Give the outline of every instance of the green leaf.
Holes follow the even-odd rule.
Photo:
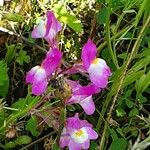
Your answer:
[[[121,59],[125,59],[127,57],[127,53],[126,52],[122,52],[124,53],[118,55],[117,57]]]
[[[15,141],[15,143],[19,144],[17,145],[21,145],[24,144],[22,145],[28,144],[32,142],[32,138],[26,135],[22,135],[18,137]]]
[[[131,108],[134,106],[134,103],[130,100],[128,99],[129,98],[125,99],[125,102],[128,107]]]
[[[8,13],[5,15],[4,16],[7,20],[20,23],[24,21],[24,17],[18,14],[12,13],[14,14],[10,13]]]
[[[35,116],[33,116],[27,121],[26,130],[30,131],[32,135],[36,137],[40,135],[40,132],[36,130],[37,128],[37,121]]]
[[[129,117],[133,117],[139,114],[139,110],[138,109],[134,107],[129,113]]]
[[[89,150],[97,150],[98,149],[98,145],[95,141],[91,141]]]
[[[142,104],[146,102],[147,100],[148,99],[141,94],[138,94],[137,97],[139,103]]]
[[[30,137],[26,135],[22,135],[18,137],[17,138],[17,139],[13,141],[10,141],[4,145],[0,145],[0,147],[2,147],[4,149],[12,149],[16,147],[18,145],[25,145],[31,143],[32,141],[31,137]]]
[[[12,111],[12,114],[8,117],[10,118],[14,118],[14,116],[17,116],[15,119],[26,116],[28,111],[34,107],[38,102],[40,99],[40,97],[33,97],[29,95],[25,98],[22,98],[15,102],[11,107],[14,108],[18,109],[18,111]]]
[[[130,69],[129,73],[132,72],[136,72],[145,67],[146,67],[146,65],[150,63],[150,59],[149,55],[146,57],[142,58],[135,63],[134,66]]]
[[[98,23],[101,24],[106,24],[106,20],[108,13],[108,9],[105,7],[103,7],[97,14],[96,16],[97,20]]]
[[[59,145],[58,147],[58,143],[57,145],[56,143],[52,145],[52,150],[60,150]]]
[[[0,61],[0,96],[5,97],[7,95],[9,86],[9,78],[7,73],[8,69],[6,63],[4,61]]]
[[[5,61],[8,63],[10,63],[15,56],[16,52],[16,45],[13,44],[9,45],[6,44],[7,52],[5,57]]]
[[[141,71],[135,72],[131,72],[127,74],[125,78],[123,83],[123,87],[124,87],[134,82],[141,77],[141,76],[144,72],[142,69]]]
[[[20,50],[17,57],[17,62],[21,65],[23,65],[24,61],[25,63],[29,63],[30,61],[30,57],[31,56],[27,55],[27,52],[22,50]]]
[[[74,15],[67,13],[68,14],[63,14],[60,18],[61,21],[65,23],[76,32],[81,32],[82,30],[82,26],[81,21],[77,19]]]
[[[111,135],[113,141],[117,140],[118,138],[118,136],[115,130],[113,129],[108,130],[110,131],[110,135]]]
[[[68,110],[72,112],[76,110],[76,107],[72,105],[68,105],[67,107],[67,111]]]
[[[109,150],[126,150],[127,145],[127,141],[122,138],[119,138],[115,140],[111,143]]]
[[[58,19],[62,22],[66,24],[76,32],[81,32],[82,30],[82,25],[81,21],[77,19],[75,15],[71,10],[67,10],[65,6],[60,2],[60,3],[55,4],[53,8],[53,9],[56,13],[58,15]]]
[[[140,79],[136,81],[135,88],[137,92],[137,94],[139,94],[143,92],[147,89],[150,84],[150,70],[147,74],[143,74],[140,78]]]
[[[123,138],[124,136],[124,134],[121,128],[117,128],[116,130]]]
[[[10,141],[7,143],[3,146],[1,146],[5,149],[12,149],[16,147],[17,145],[14,141]]]
[[[126,115],[126,113],[123,109],[119,107],[119,108],[116,109],[116,112],[118,117],[122,117]]]
[[[143,2],[139,8],[139,10],[135,18],[135,26],[137,26],[145,10],[146,5],[148,0],[143,0]]]

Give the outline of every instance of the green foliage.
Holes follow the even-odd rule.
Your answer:
[[[26,130],[31,132],[32,135],[36,137],[40,135],[40,133],[41,132],[37,131],[37,120],[35,116],[32,116],[27,122],[26,126]]]
[[[14,148],[19,145],[23,145],[31,143],[32,140],[31,137],[30,137],[27,135],[22,135],[20,136],[16,139],[14,141],[10,141],[4,145],[1,145],[0,147],[2,147],[4,149],[10,149]]]
[[[137,94],[143,93],[148,87],[150,84],[150,71],[146,74],[142,74],[139,79],[139,80],[136,81],[135,88],[137,92]]]
[[[0,96],[5,97],[7,95],[9,86],[9,78],[7,73],[8,69],[6,63],[4,61],[0,61]]]
[[[23,63],[29,63],[30,61],[30,57],[31,56],[27,55],[27,52],[23,50],[20,50],[17,57],[16,61],[21,65],[23,65]]]
[[[14,103],[12,103],[14,104],[10,107],[18,109],[17,113],[16,111],[13,111],[13,114],[16,114],[21,113],[22,115],[32,108],[32,107],[36,105],[40,99],[40,97],[34,97],[29,95],[28,94],[26,98],[20,98],[19,100]]]
[[[57,145],[56,143],[52,145],[52,150],[60,150],[59,145],[58,147],[58,143]]]
[[[139,114],[139,110],[138,109],[134,107],[129,113],[129,117],[131,117],[135,116]]]
[[[15,56],[16,52],[16,45],[13,44],[9,45],[6,44],[7,52],[5,58],[5,60],[7,63],[8,64],[12,61]]]
[[[59,3],[54,5],[53,10],[57,13],[58,17],[58,19],[62,22],[66,24],[76,32],[81,32],[82,30],[82,25],[80,20],[78,20],[73,12],[69,12],[64,5],[63,6],[61,2]]]
[[[90,150],[96,150],[100,147],[102,149],[117,150],[123,150],[137,148],[145,148],[149,145],[150,121],[149,117],[150,75],[150,29],[145,25],[150,15],[150,4],[148,0],[97,0],[96,4],[85,0],[77,1],[73,0],[47,1],[32,1],[26,0],[24,1],[17,1],[13,2],[9,5],[10,9],[4,6],[2,13],[2,19],[0,15],[0,25],[14,32],[14,35],[8,36],[9,33],[2,33],[0,42],[5,43],[0,50],[2,58],[0,62],[0,96],[5,98],[0,101],[0,136],[1,142],[0,147],[4,149],[14,149],[22,145],[29,144],[33,139],[37,140],[38,137],[45,136],[41,129],[46,129],[51,127],[51,123],[55,118],[54,113],[60,113],[61,120],[66,120],[66,110],[69,117],[77,110],[81,111],[80,116],[90,121],[93,125],[97,124],[95,129],[100,135],[98,139],[90,143]],[[69,60],[72,55],[80,54],[81,49],[86,40],[90,37],[97,45],[100,54],[96,54],[105,60],[112,70],[112,75],[109,79],[109,83],[106,89],[101,90],[101,93],[93,96],[96,106],[96,112],[91,116],[83,115],[81,107],[78,110],[78,105],[69,105],[65,111],[61,110],[56,110],[61,108],[62,104],[53,99],[49,102],[48,95],[41,95],[41,97],[32,96],[28,94],[26,98],[17,98],[26,96],[27,91],[27,87],[24,82],[25,74],[31,67],[41,63],[41,58],[44,54],[39,50],[48,48],[47,43],[40,40],[35,40],[30,37],[34,22],[38,23],[39,19],[44,15],[47,9],[54,11],[56,16],[63,26],[63,29],[57,38],[60,40],[59,47],[64,53],[65,56],[63,61],[66,66],[70,66],[75,62],[71,60],[68,64],[65,64],[66,59]],[[19,126],[23,121],[23,130],[17,130],[17,134],[13,139],[6,138],[6,133],[12,126],[20,129]],[[81,82],[87,86],[87,76],[84,77],[80,74],[73,74],[71,79]],[[52,143],[50,145],[52,150],[60,150],[59,145],[57,145],[55,135],[50,137]],[[44,119],[48,117],[46,126],[40,126],[38,123],[41,118]],[[47,93],[55,92],[49,85]],[[8,68],[10,76],[11,86],[9,86]],[[21,94],[16,90],[20,89],[22,93]],[[58,103],[61,104],[55,109]],[[32,5],[28,8],[28,3]],[[35,116],[35,112],[40,114]],[[28,133],[33,137],[28,137]],[[143,137],[147,139],[142,141]],[[9,9],[8,13],[5,12]],[[129,147],[129,141],[131,141]]]
[[[109,129],[110,135],[113,141],[116,141],[118,138],[118,136],[115,130],[112,128],[113,129]]]
[[[108,14],[108,9],[105,7],[103,7],[97,14],[97,20],[99,24],[106,24],[106,18]]]
[[[30,137],[26,135],[23,135],[19,137],[14,141],[18,144],[20,145],[24,144],[22,145],[27,144],[31,143],[32,140],[31,137]]]
[[[89,150],[97,150],[98,148],[98,144],[96,142],[92,141],[91,141]]]
[[[7,126],[11,123],[14,123],[20,118],[27,116],[29,111],[37,104],[40,99],[39,97],[33,97],[29,95],[25,98],[19,99],[19,100],[12,104],[11,108],[14,108],[9,110],[13,111],[12,112],[11,114],[6,117],[7,116],[3,116],[6,118],[1,118],[2,120],[5,119],[2,126],[0,128],[0,132],[3,132]]]
[[[121,138],[116,138],[118,139],[114,140],[110,146],[109,150],[126,150],[127,145],[127,141],[125,139]]]
[[[20,23],[24,21],[24,17],[18,14],[7,13],[4,17],[8,20],[11,21]]]

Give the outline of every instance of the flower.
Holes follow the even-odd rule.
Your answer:
[[[60,23],[55,17],[52,11],[47,11],[46,15],[46,19],[45,20],[41,20],[39,24],[33,29],[32,34],[31,33],[32,38],[43,38],[50,44],[52,48],[56,48],[57,47],[56,36],[57,34],[61,29],[62,28]]]
[[[89,73],[89,77],[92,83],[101,88],[105,88],[107,86],[108,82],[108,78],[111,74],[111,70],[110,69],[107,65],[105,61],[106,60],[104,60],[100,58],[96,58],[96,52],[97,54],[96,46],[90,38],[85,44],[82,49],[82,52],[81,57],[84,67],[87,71]]]
[[[98,138],[98,134],[92,129],[93,126],[85,120],[80,120],[78,116],[78,114],[77,114],[73,117],[69,117],[66,121],[66,123],[60,138],[59,144],[61,148],[68,146],[69,148],[69,150],[75,150],[88,149],[90,145],[90,140],[92,139],[96,139]]]
[[[84,110],[87,115],[90,115],[94,113],[95,111],[95,105],[92,98],[92,95],[96,93],[100,92],[100,88],[99,88],[93,84],[90,84],[86,86],[81,86],[78,82],[70,80],[67,80],[67,83],[71,86],[72,90],[72,94],[71,98],[66,101],[66,104],[77,104],[77,103],[81,105],[81,106]]]
[[[45,59],[43,61],[41,65],[42,66],[36,66],[31,69],[26,75],[26,82],[32,84],[32,93],[35,95],[39,95],[43,94],[46,90],[48,84],[48,80],[53,72],[55,71],[61,60],[62,54],[57,48],[53,48],[55,49],[50,50],[47,54]]]

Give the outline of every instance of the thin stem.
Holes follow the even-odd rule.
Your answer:
[[[116,58],[116,53],[117,52],[113,51],[111,43],[110,32],[110,22],[111,8],[111,0],[109,0],[108,6],[107,10],[108,8],[108,12],[106,24],[106,40],[108,47],[108,48],[110,52],[110,54],[112,58],[112,60],[116,67],[116,68],[120,67],[118,65],[117,56]]]
[[[106,120],[104,128],[100,143],[100,149],[98,150],[103,150],[105,144],[107,131],[109,124],[110,118],[111,120],[111,115],[113,111],[115,104],[116,103],[119,92],[121,89],[124,79],[126,75],[127,70],[130,63],[134,56],[136,55],[141,43],[143,38],[145,34],[145,32],[149,25],[150,21],[150,15],[147,20],[143,26],[137,39],[132,49],[131,53],[127,59],[127,61],[126,61],[124,70],[119,81],[119,83],[116,94],[113,99],[112,104],[108,113],[107,122]]]
[[[130,27],[133,27],[133,25],[129,26],[128,26],[123,29],[119,32],[117,32],[117,34],[111,37],[110,40],[111,41],[119,37],[123,34],[128,30],[132,28]],[[106,41],[103,43],[97,48],[98,52],[99,52],[107,46],[107,42]]]
[[[106,99],[104,103],[101,111],[101,115],[104,116],[107,110],[109,104],[110,104],[112,96],[112,92],[108,92],[110,93],[108,94]],[[102,124],[102,120],[103,120],[101,116],[99,116],[98,122],[96,128],[97,126],[98,131],[100,129]],[[127,32],[128,34],[128,31],[132,29],[134,25],[134,22],[130,27],[125,30],[124,29],[124,33],[123,31],[121,36],[120,34],[121,37],[125,35]],[[122,67],[124,67],[123,65]]]

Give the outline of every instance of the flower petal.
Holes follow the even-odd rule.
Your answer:
[[[90,79],[93,83],[94,84],[99,87],[101,88],[105,88],[107,86],[108,82],[108,78],[111,74],[111,72],[105,61],[103,59],[97,58],[96,61],[96,63],[92,63],[89,68],[88,71],[90,78]]]
[[[39,24],[35,26],[35,27],[32,32],[31,36],[33,37],[31,38],[44,38],[44,37],[46,33],[46,24],[44,20],[41,20]]]
[[[88,149],[90,145],[90,141],[88,139],[87,141],[83,143],[81,147],[83,148],[81,149]]]
[[[66,101],[66,104],[74,104],[81,103],[79,102],[83,100],[88,96],[82,95],[74,95],[74,93],[70,99]]]
[[[73,117],[68,118],[66,124],[68,131],[68,133],[72,134],[70,133],[74,131],[74,129],[78,129],[77,130],[81,128],[81,122],[79,118],[78,114],[77,114]]]
[[[74,94],[79,95],[84,95],[89,96],[100,92],[101,90],[101,89],[93,84],[88,84],[90,85],[80,87],[79,89],[74,92]]]
[[[46,90],[48,83],[46,80],[41,81],[43,82],[38,82],[34,83],[33,81],[32,90],[32,94],[36,95],[40,95],[44,93]]]
[[[74,64],[72,67],[67,70],[62,72],[64,74],[71,74],[80,73],[78,72],[82,73],[86,73],[87,72],[84,67],[82,63],[77,63],[79,64]]]
[[[42,66],[45,70],[48,77],[49,76],[55,71],[61,60],[62,56],[61,50],[60,52],[57,48],[55,48],[51,50],[47,53],[46,57],[42,63],[41,67]]]
[[[45,38],[49,44],[53,47],[55,47],[57,43],[56,43],[55,39],[57,34],[62,28],[60,22],[57,20],[52,11],[47,11],[47,23]]]
[[[83,128],[81,128],[78,130],[74,130],[70,135],[70,136],[73,140],[74,142],[82,144],[83,143],[88,140],[88,135],[86,130],[84,126]]]
[[[34,76],[34,81],[32,82],[36,84],[37,82],[41,82],[47,78],[45,68],[44,70],[41,66],[39,69],[38,68]]]
[[[28,73],[27,71],[26,77],[26,81],[27,83],[31,83],[32,84],[34,80],[34,76],[36,72],[40,67],[41,66],[37,66],[33,67]]]
[[[61,148],[66,147],[64,146],[68,146],[70,139],[69,133],[66,132],[66,128],[63,128],[63,129],[60,139],[59,144]]]
[[[89,136],[89,139],[97,139],[98,138],[98,134],[90,127],[86,127],[86,130]]]
[[[81,101],[79,103],[84,110],[87,115],[92,115],[94,113],[95,109],[95,105],[93,101],[92,96],[90,96]]]
[[[81,58],[83,62],[83,64],[85,67],[85,69],[88,69],[93,60],[96,58],[96,52],[97,54],[96,46],[90,38],[84,46],[83,45],[82,51]]]
[[[76,143],[72,140],[71,139],[68,146],[69,148],[69,150],[81,150],[81,144]]]

